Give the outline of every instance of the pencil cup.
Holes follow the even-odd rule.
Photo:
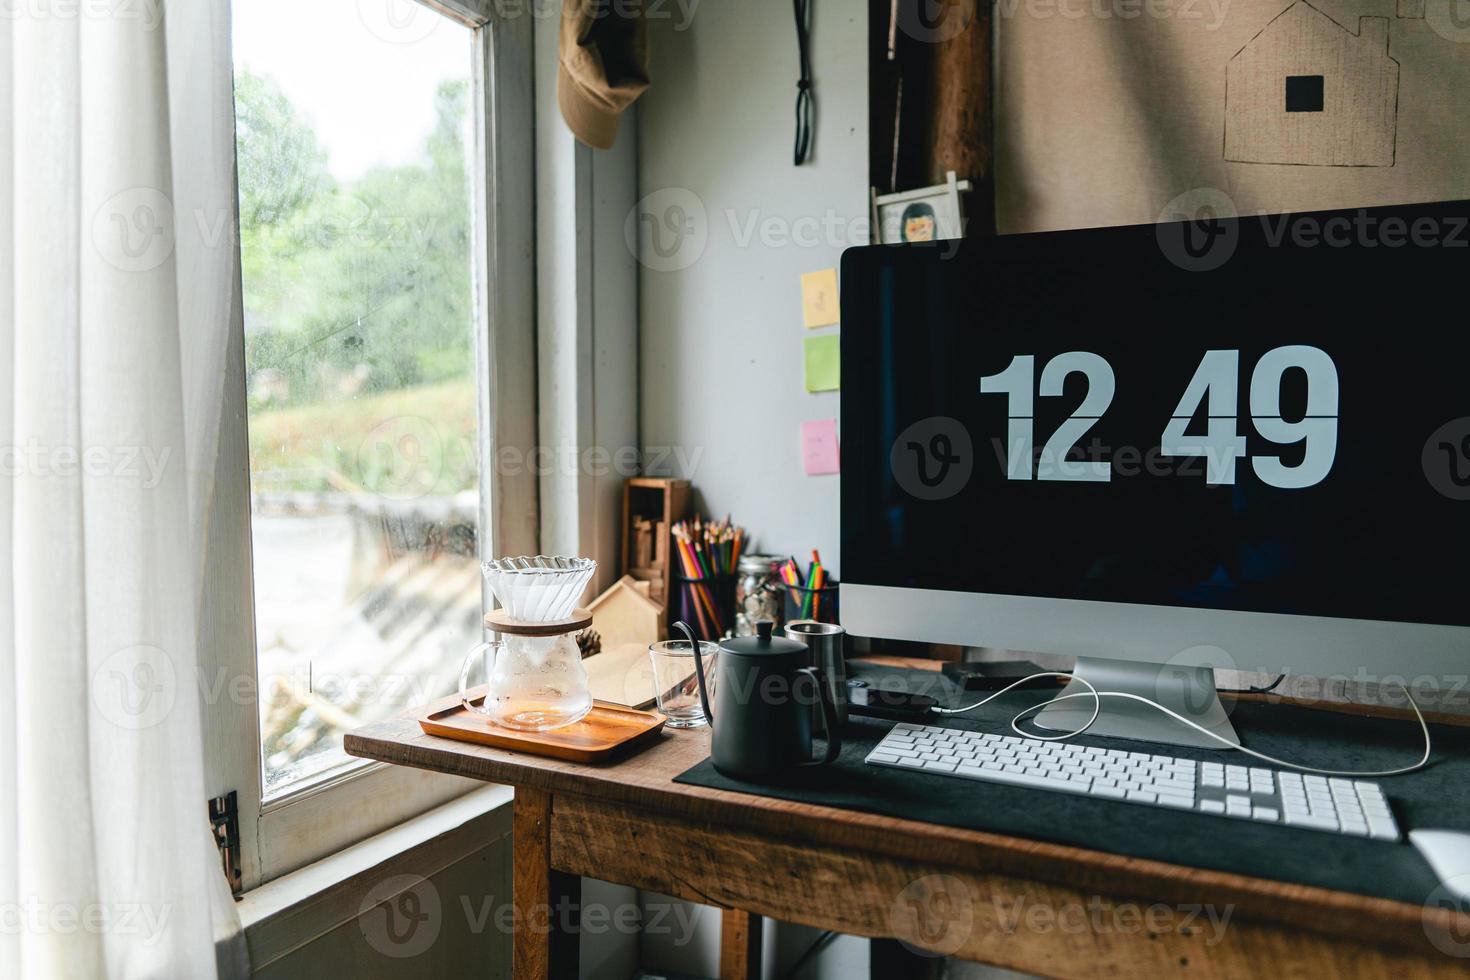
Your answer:
[[[796,585],[785,586],[784,620],[789,623],[799,620],[810,620],[823,623],[840,624],[839,605],[839,582],[834,580],[828,582],[818,589],[812,589]]]
[[[720,640],[732,629],[734,616],[734,589],[735,579],[733,575],[716,575],[694,579],[675,572],[674,577],[677,601],[675,608],[679,619],[690,625],[700,640]]]

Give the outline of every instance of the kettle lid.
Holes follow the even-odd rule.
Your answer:
[[[755,623],[756,635],[725,639],[720,646],[721,650],[739,656],[786,656],[806,654],[809,648],[805,644],[774,634],[774,623],[770,620],[760,620]]]

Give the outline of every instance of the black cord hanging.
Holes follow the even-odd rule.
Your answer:
[[[800,72],[796,102],[796,128],[794,154],[794,164],[800,166],[810,158],[812,149],[814,106],[809,49],[812,0],[793,0],[799,54]]]

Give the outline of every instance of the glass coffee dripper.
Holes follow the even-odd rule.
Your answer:
[[[460,676],[460,696],[465,709],[486,716],[500,726],[525,731],[545,731],[576,723],[591,710],[592,700],[575,633],[590,625],[590,613],[574,607],[595,570],[597,562],[584,558],[535,556],[498,559],[481,564],[487,582],[502,608],[486,617],[486,626],[496,637],[470,650]],[[482,707],[475,706],[468,697],[469,675],[477,659],[482,659],[489,683]]]

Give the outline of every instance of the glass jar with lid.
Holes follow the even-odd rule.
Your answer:
[[[734,636],[750,636],[755,634],[755,624],[761,620],[780,621],[782,610],[782,592],[777,570],[781,557],[772,555],[747,554],[738,559],[735,592]]]

